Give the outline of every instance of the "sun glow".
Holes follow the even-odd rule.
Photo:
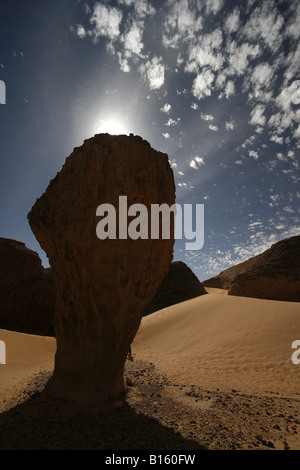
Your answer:
[[[101,120],[98,124],[97,122],[97,127],[96,132],[99,133],[108,133],[113,135],[128,134],[128,132],[125,127],[122,123],[116,120],[109,120],[105,121],[101,119]]]

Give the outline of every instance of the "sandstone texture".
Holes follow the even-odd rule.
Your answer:
[[[0,328],[10,330],[31,334],[46,335],[52,336],[54,334],[53,323],[55,311],[55,301],[54,286],[50,270],[43,268],[39,255],[35,252],[27,248],[24,243],[15,240],[4,238],[0,238]]]
[[[37,239],[49,258],[56,291],[55,333],[57,341],[54,373],[47,387],[49,397],[84,403],[104,402],[114,400],[125,392],[124,366],[129,348],[139,327],[143,310],[154,295],[168,269],[173,256],[174,234],[172,229],[170,239],[109,239],[101,240],[97,237],[96,228],[100,218],[96,216],[97,207],[103,203],[115,206],[118,220],[119,195],[127,196],[128,207],[139,202],[150,210],[151,204],[167,204],[172,206],[175,202],[175,190],[174,177],[167,155],[153,149],[148,142],[137,136],[112,136],[108,134],[99,134],[85,141],[81,147],[76,148],[66,160],[61,170],[50,183],[45,193],[38,199],[28,215],[29,223]]]
[[[259,298],[272,300],[291,301],[300,301],[300,236],[296,236],[278,242],[274,244],[266,251],[246,261],[221,272],[219,275],[207,280],[203,282],[204,286],[228,289],[228,295],[234,295]]]
[[[153,298],[144,310],[144,316],[169,306],[194,298],[207,293],[205,289],[197,277],[189,267],[184,263],[180,261],[175,261],[170,264],[169,269]]]

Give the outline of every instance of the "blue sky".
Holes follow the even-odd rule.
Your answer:
[[[299,170],[300,130],[300,88],[295,82],[300,79],[300,5],[298,1],[284,1],[174,0],[170,1],[124,0],[107,1],[35,0],[2,0],[0,7],[0,79],[6,83],[6,104],[0,104],[0,236],[20,240],[39,253],[46,267],[47,261],[28,225],[27,215],[35,201],[45,190],[49,182],[61,168],[67,156],[86,139],[99,132],[134,133],[148,140],[153,147],[168,154],[176,180],[176,201],[181,204],[205,204],[205,243],[200,251],[186,251],[181,240],[176,241],[173,259],[185,261],[202,280],[263,251],[281,239],[300,234],[299,204],[300,200]]]

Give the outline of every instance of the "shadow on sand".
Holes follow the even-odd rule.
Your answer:
[[[103,411],[83,409],[57,402],[53,402],[44,398],[42,394],[38,394],[4,412],[0,416],[0,450],[7,450],[206,450],[195,441],[185,439],[179,434],[161,424],[153,418],[138,413],[125,402],[121,408]]]

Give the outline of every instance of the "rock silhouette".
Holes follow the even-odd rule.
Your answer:
[[[125,392],[124,365],[129,348],[139,327],[144,307],[149,303],[167,271],[173,255],[174,236],[172,227],[170,239],[99,239],[96,234],[96,226],[100,219],[96,215],[96,209],[101,204],[112,204],[118,213],[119,195],[127,195],[128,208],[135,203],[141,203],[149,209],[151,204],[167,204],[171,207],[175,202],[175,187],[173,174],[167,155],[153,149],[148,142],[137,136],[112,136],[108,134],[99,134],[85,141],[81,147],[76,148],[66,160],[61,170],[51,182],[43,195],[38,199],[28,215],[29,223],[37,239],[49,258],[56,289],[56,307],[55,330],[57,345],[54,371],[46,390],[50,397],[80,403],[101,403],[114,400]]]
[[[55,297],[53,280],[49,269],[44,269],[41,262],[39,255],[35,252],[27,248],[24,243],[15,240],[4,238],[0,238],[0,328],[24,333],[50,336],[54,334],[53,321],[55,310]]]
[[[180,261],[173,261],[170,265],[169,269],[153,298],[145,308],[144,311],[144,316],[169,306],[194,298],[207,293],[205,289],[197,277],[189,267],[184,263]]]
[[[221,272],[219,275],[207,280],[203,282],[204,286],[228,289],[228,295],[233,295],[266,299],[270,300],[293,301],[300,301],[300,236],[295,236],[278,242],[274,244],[266,251],[246,261]]]

